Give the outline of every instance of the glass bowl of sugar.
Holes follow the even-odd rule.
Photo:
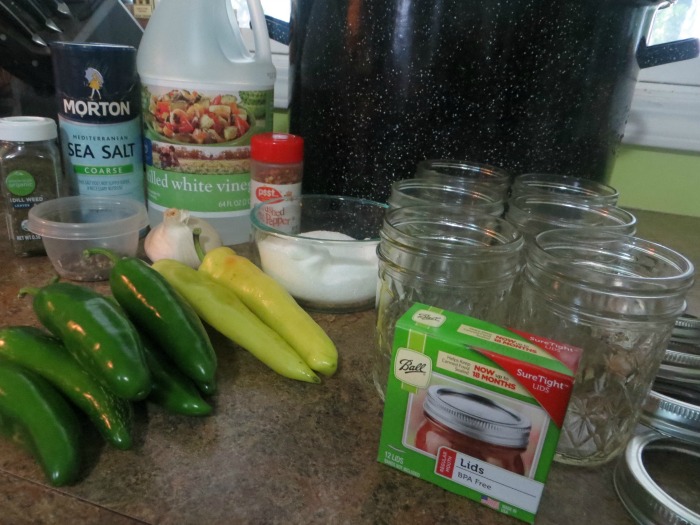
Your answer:
[[[301,306],[308,310],[329,313],[347,313],[370,309],[375,306],[378,277],[378,261],[376,252],[386,204],[358,198],[343,196],[307,194],[294,199],[273,199],[259,203],[251,210],[251,219],[255,260],[264,272],[273,278],[287,290]]]

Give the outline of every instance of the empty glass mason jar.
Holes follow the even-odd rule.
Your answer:
[[[531,173],[516,176],[512,183],[510,191],[510,198],[526,195],[552,195],[559,198],[575,200],[593,205],[616,205],[619,197],[619,192],[611,186],[594,180],[578,177],[541,173]]]
[[[387,202],[390,208],[423,205],[458,206],[469,209],[469,212],[479,212],[501,217],[504,210],[504,202],[500,194],[492,189],[485,187],[465,187],[445,184],[439,181],[416,179],[402,179],[394,182],[391,187],[391,192]]]
[[[373,366],[373,379],[382,399],[385,394],[396,322],[416,301],[499,324],[504,324],[508,313],[511,287],[520,268],[520,252],[524,241],[517,229],[503,219],[485,214],[465,214],[464,209],[459,207],[414,206],[387,210],[382,227],[378,249],[380,286],[378,293],[375,360]]]
[[[581,228],[546,231],[528,245],[526,265],[522,274],[520,300],[512,320],[513,327],[581,348],[583,352],[555,458],[564,463],[595,466],[611,460],[623,450],[632,434],[662,359],[676,319],[685,309],[685,295],[693,284],[694,270],[692,263],[682,255],[664,246],[635,237],[605,230]]]
[[[431,180],[445,184],[466,187],[481,186],[495,190],[504,200],[507,198],[511,182],[511,176],[508,171],[491,165],[460,160],[440,159],[427,159],[418,163],[415,178]]]
[[[635,234],[637,218],[631,213],[621,208],[610,205],[596,205],[588,203],[564,199],[556,195],[525,195],[509,199],[505,218],[519,229],[528,243],[538,234],[551,229],[592,227],[620,232],[626,234]]]

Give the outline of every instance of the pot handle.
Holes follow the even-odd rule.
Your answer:
[[[647,46],[645,37],[642,37],[636,55],[638,64],[641,69],[695,58],[699,56],[700,52],[700,40],[694,38],[690,38],[651,46]]]

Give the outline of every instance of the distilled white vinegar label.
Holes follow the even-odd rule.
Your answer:
[[[162,211],[168,208],[184,208],[204,217],[225,217],[248,216],[250,209],[251,187],[250,164],[250,139],[255,134],[269,129],[272,121],[272,89],[237,91],[233,89],[205,90],[160,87],[145,85],[143,95],[144,135],[148,207]]]

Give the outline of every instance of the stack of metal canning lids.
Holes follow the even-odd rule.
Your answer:
[[[673,455],[689,469],[700,460],[700,319],[687,314],[680,317],[675,324],[671,340],[653,387],[644,405],[640,422],[648,427],[633,437],[616,467],[614,477],[615,487],[618,495],[632,517],[640,524],[700,524],[699,506],[695,504],[691,509],[664,489],[664,483],[654,478],[644,460],[647,455],[657,453]],[[697,502],[697,495],[689,500]]]

